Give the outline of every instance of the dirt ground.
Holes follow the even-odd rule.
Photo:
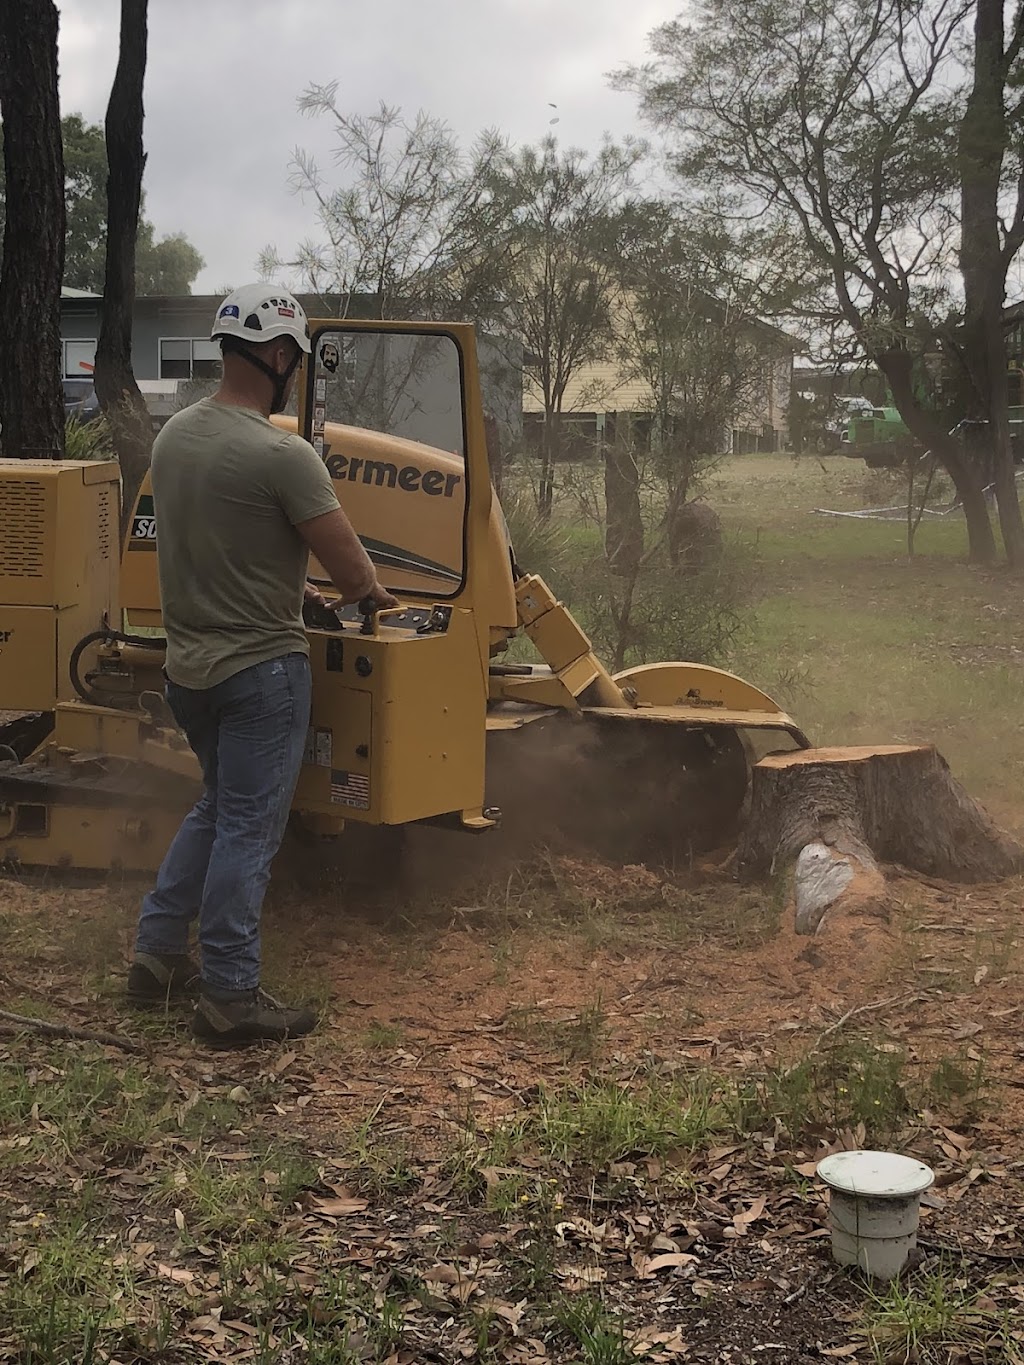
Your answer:
[[[738,887],[711,859],[685,877],[551,858],[503,890],[427,903],[355,914],[332,898],[278,889],[267,911],[268,955],[284,989],[312,988],[323,1004],[323,1030],[293,1046],[234,1056],[197,1051],[187,1038],[187,1012],[139,1022],[116,999],[138,889],[4,881],[0,896],[5,1008],[139,1040],[145,1072],[186,1105],[197,1096],[243,1096],[234,1123],[216,1131],[211,1150],[224,1173],[283,1143],[308,1158],[310,1173],[288,1208],[275,1210],[275,1234],[293,1239],[289,1273],[315,1298],[325,1254],[373,1287],[380,1305],[397,1295],[404,1326],[385,1346],[351,1329],[358,1311],[345,1308],[344,1352],[319,1356],[287,1315],[224,1307],[225,1248],[246,1243],[245,1217],[195,1241],[153,1193],[188,1155],[188,1138],[158,1138],[130,1152],[87,1151],[86,1172],[117,1198],[106,1235],[149,1249],[135,1268],[137,1291],[164,1304],[174,1328],[162,1349],[105,1345],[99,1360],[685,1360],[711,1362],[856,1360],[1014,1360],[1014,1319],[1024,1304],[1024,1195],[1020,883],[964,889],[896,875],[889,919],[801,939],[763,889]],[[926,1299],[940,1282],[959,1306],[927,1352],[907,1354],[908,1325],[892,1326],[893,1307],[829,1259],[825,1196],[812,1165],[826,1150],[878,1141],[928,1160],[938,1179],[924,1211],[917,1280]],[[59,1163],[43,1153],[26,1166],[11,1157],[46,1117],[8,1106],[0,1149],[0,1216],[10,1229],[0,1285],[43,1252]],[[591,1115],[584,1097],[606,1092],[686,1104],[707,1084],[733,1098],[694,1142],[647,1140],[614,1114]],[[0,1055],[30,1076],[64,1068],[69,1049],[124,1065],[118,1050],[17,1035]],[[593,1161],[532,1142],[523,1126],[552,1096],[582,1105],[569,1125],[579,1147],[595,1142]],[[0,1326],[0,1359],[79,1359],[22,1349]],[[82,1182],[73,1155],[64,1155],[64,1181]],[[544,1266],[529,1272],[531,1249],[544,1245]],[[894,1062],[888,1086],[874,1068]]]

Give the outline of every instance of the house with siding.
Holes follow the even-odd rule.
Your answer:
[[[564,396],[560,446],[565,456],[584,455],[621,432],[624,424],[642,440],[648,439],[654,401],[651,389],[643,378],[626,373],[616,360],[606,360],[582,366],[571,379]],[[758,372],[753,380],[744,410],[736,413],[731,429],[722,433],[721,451],[739,454],[786,449],[789,442],[788,411],[793,380],[794,357],[804,349],[800,340],[763,321],[754,320],[748,325],[757,356]],[[545,410],[540,390],[527,379],[524,385],[524,438],[529,446],[539,446]]]

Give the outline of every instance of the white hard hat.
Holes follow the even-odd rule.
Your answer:
[[[311,351],[306,314],[292,293],[286,289],[263,283],[255,283],[236,289],[223,300],[218,309],[211,335],[211,341],[223,337],[235,337],[248,343],[261,343],[283,336],[291,336],[307,355]]]

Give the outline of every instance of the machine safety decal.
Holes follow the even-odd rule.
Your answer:
[[[370,805],[370,778],[366,775],[340,770],[331,770],[331,802],[356,809],[367,810]]]
[[[332,731],[328,728],[318,728],[310,727],[307,732],[307,737],[303,760],[304,764],[328,769],[332,768]]]
[[[156,534],[156,521],[154,513],[154,504],[152,496],[143,494],[139,499],[132,522],[131,533],[131,540],[147,542],[145,548],[155,548]]]

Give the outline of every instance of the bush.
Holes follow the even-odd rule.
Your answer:
[[[569,538],[565,529],[552,519],[544,519],[537,510],[535,499],[528,490],[507,490],[501,502],[516,561],[522,572],[536,574],[547,579],[555,577],[566,562],[569,546]]]
[[[698,663],[720,663],[743,628],[742,610],[749,599],[749,569],[740,547],[725,544],[719,558],[700,569],[672,568],[665,549],[647,559],[634,577],[625,578],[615,574],[602,554],[591,552],[563,563],[552,576],[552,586],[571,608],[591,638],[599,655],[614,669],[661,660],[681,660]]]
[[[88,422],[83,422],[76,417],[69,417],[65,423],[65,448],[64,457],[69,460],[89,461],[98,460],[108,460],[116,458],[112,442],[110,430],[105,418],[100,417]]]

